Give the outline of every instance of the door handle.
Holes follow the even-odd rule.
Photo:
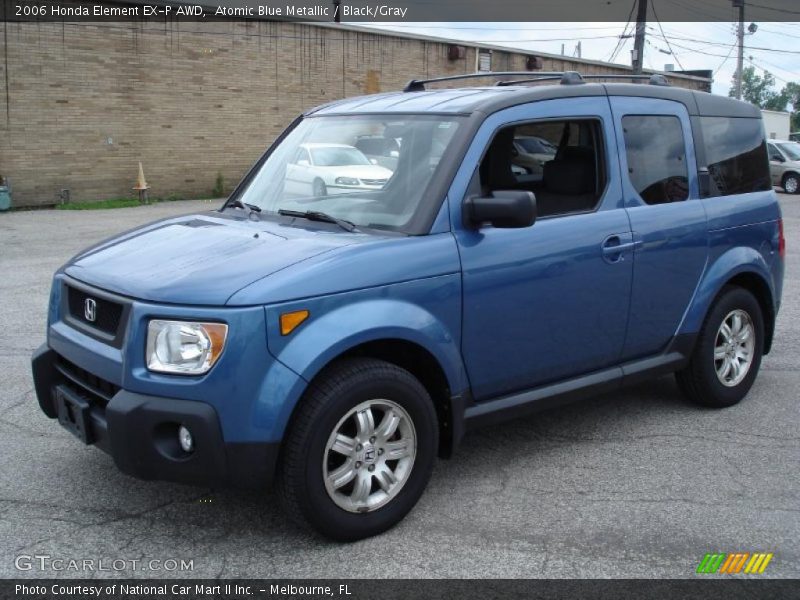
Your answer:
[[[631,234],[627,234],[611,235],[604,240],[601,246],[601,250],[605,261],[613,264],[621,261],[624,259],[623,255],[626,251],[635,249],[641,243],[638,241],[634,241]]]
[[[630,241],[632,242],[620,243],[614,245],[608,244],[604,244],[603,249],[603,254],[608,255],[618,254],[628,249],[634,248],[637,246],[637,242]]]

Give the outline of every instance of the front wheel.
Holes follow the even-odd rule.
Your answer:
[[[688,366],[676,374],[679,387],[689,399],[699,404],[711,407],[725,407],[735,405],[747,394],[753,383],[760,367],[764,341],[764,327],[762,311],[756,298],[747,290],[737,287],[729,287],[724,290],[711,309],[701,330],[695,350]]]
[[[789,173],[784,176],[782,183],[782,186],[787,193],[792,194],[797,194],[800,189],[800,178],[797,174]]]
[[[437,417],[430,397],[424,387],[408,372],[392,364],[372,359],[348,359],[335,364],[320,375],[312,384],[298,407],[288,432],[282,458],[279,487],[284,506],[292,519],[338,541],[353,541],[381,533],[403,519],[420,497],[427,483],[434,463],[438,441]]]

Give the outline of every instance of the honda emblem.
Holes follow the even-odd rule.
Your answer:
[[[84,305],[84,315],[86,320],[93,323],[96,319],[96,301],[92,298],[86,298]]]

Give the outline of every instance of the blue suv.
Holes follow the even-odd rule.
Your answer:
[[[647,83],[589,82],[577,74],[503,73],[497,86],[425,90],[426,81],[414,80],[403,91],[337,101],[302,114],[271,146],[218,211],[161,220],[107,240],[77,255],[54,275],[45,344],[33,356],[33,376],[41,409],[84,442],[108,452],[121,470],[137,477],[213,486],[263,487],[275,481],[290,517],[336,540],[354,540],[382,532],[402,519],[420,498],[437,456],[449,456],[468,430],[674,371],[686,397],[710,408],[734,405],[747,394],[771,345],[781,296],[785,249],[780,208],[772,186],[759,109],[735,100],[663,85],[657,77]]]

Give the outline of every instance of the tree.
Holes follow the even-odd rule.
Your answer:
[[[791,132],[800,131],[800,84],[794,82],[786,83],[782,93],[786,95],[789,103],[792,109],[791,126]]]
[[[790,99],[786,88],[778,92],[774,90],[775,83],[775,79],[769,71],[764,71],[763,76],[758,75],[754,67],[750,66],[743,69],[742,76],[742,96],[743,100],[747,101],[763,109],[770,110],[786,110],[786,106]],[[735,97],[735,85],[729,92],[730,97]]]

